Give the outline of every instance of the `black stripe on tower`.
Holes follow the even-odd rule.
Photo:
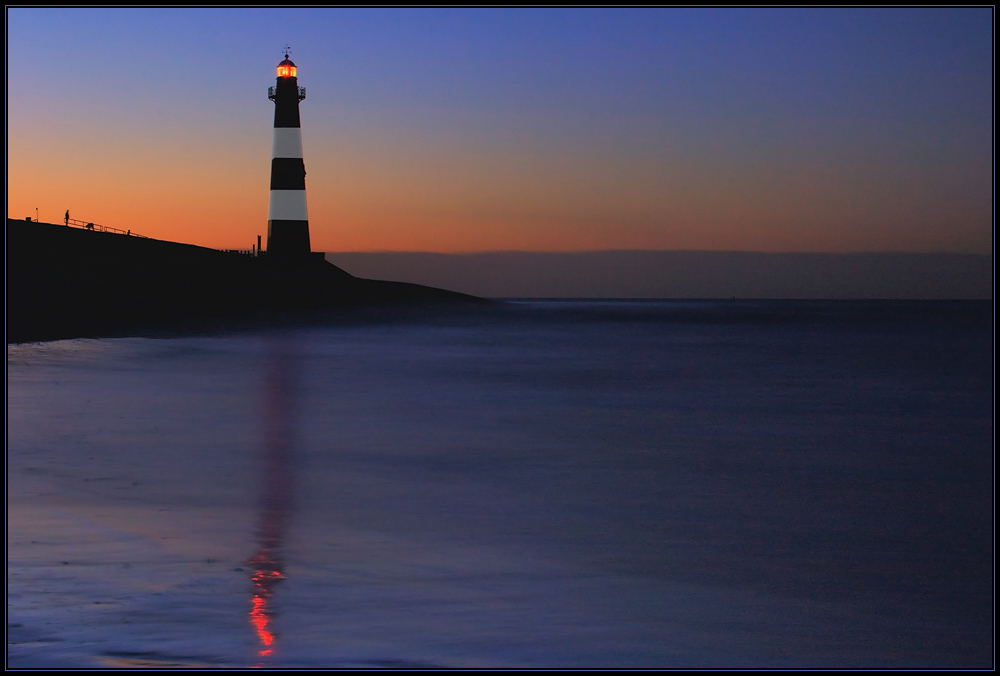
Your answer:
[[[268,255],[279,257],[299,256],[311,250],[308,220],[268,220]]]
[[[303,158],[272,158],[270,190],[305,190],[305,173]]]
[[[297,84],[297,78],[293,77],[278,78],[275,93],[275,111],[274,128],[291,127],[300,128],[299,107],[299,92]]]

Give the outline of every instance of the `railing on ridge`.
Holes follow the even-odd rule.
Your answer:
[[[68,218],[63,220],[66,226],[79,228],[94,231],[111,233],[147,239],[150,237],[131,232],[131,230],[124,230],[77,219]],[[256,257],[262,254],[256,251],[256,247],[251,249],[219,249],[223,252]]]
[[[76,227],[93,231],[106,232],[142,238],[147,238],[149,237],[136,233],[132,233],[131,230],[124,230],[94,223],[70,218],[64,220],[65,226]]]

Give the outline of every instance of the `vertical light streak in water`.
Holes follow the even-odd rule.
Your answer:
[[[263,436],[264,445],[260,489],[258,532],[259,550],[248,560],[253,584],[249,617],[260,642],[258,657],[263,660],[274,653],[276,635],[271,622],[275,615],[270,601],[275,588],[285,577],[283,566],[283,543],[292,504],[292,467],[294,447],[294,424],[297,363],[294,346],[289,339],[280,338],[269,345],[264,387]]]

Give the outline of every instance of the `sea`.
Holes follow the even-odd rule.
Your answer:
[[[994,314],[992,301],[507,301],[488,306],[363,315],[331,322],[197,335],[156,335],[7,345],[7,667],[672,668],[992,668],[994,664]]]

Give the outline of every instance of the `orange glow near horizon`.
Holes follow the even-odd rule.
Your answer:
[[[887,171],[880,167],[834,167],[802,162],[785,166],[719,166],[682,157],[673,162],[604,152],[568,157],[540,151],[464,152],[458,147],[407,144],[405,139],[357,133],[350,139],[331,139],[311,130],[308,114],[302,113],[311,240],[314,251],[418,251],[448,253],[499,251],[675,250],[812,251],[839,253],[884,251],[990,253],[992,249],[991,171],[972,170],[930,182],[920,168]],[[60,223],[67,208],[72,217],[156,238],[222,249],[251,249],[260,235],[266,238],[270,161],[269,119],[262,119],[211,132],[191,131],[179,122],[153,141],[129,129],[100,135],[76,128],[32,137],[10,135],[8,150],[8,217],[19,220],[37,213],[43,222]]]
[[[550,202],[514,186],[508,201],[473,191],[446,192],[439,186],[397,186],[393,194],[374,185],[332,177],[332,189],[323,190],[314,169],[307,186],[312,245],[315,251],[423,251],[449,253],[492,251],[577,251],[611,249],[671,249],[838,252],[887,251],[990,253],[991,229],[978,226],[988,215],[976,204],[948,202],[937,206],[918,199],[840,200],[835,196],[790,195],[783,203],[749,189],[729,191],[725,199],[713,199],[710,189],[675,195],[667,188],[661,204],[624,194],[558,195]],[[266,238],[268,194],[266,165],[226,175],[215,166],[193,175],[137,168],[127,175],[109,177],[97,171],[48,184],[10,172],[8,179],[8,217],[19,220],[38,214],[42,222],[61,223],[66,209],[76,218],[156,238],[216,248],[251,248],[259,234]]]
[[[894,211],[887,206],[872,209],[870,215],[842,207],[840,214],[811,214],[794,208],[768,209],[759,204],[743,204],[744,213],[738,216],[723,204],[697,214],[684,204],[647,214],[602,210],[553,205],[536,211],[528,207],[523,213],[497,213],[491,206],[450,209],[392,204],[361,196],[322,192],[307,187],[312,245],[314,251],[417,251],[447,253],[510,251],[564,252],[625,249],[652,250],[735,250],[773,252],[822,251],[836,253],[887,251],[989,253],[990,232],[975,226],[983,217],[973,205],[956,205],[952,211],[922,209],[920,202]],[[105,191],[89,189],[84,180],[57,192],[31,188],[18,193],[18,180],[9,178],[8,217],[17,220],[39,217],[42,222],[61,223],[67,208],[72,217],[155,238],[223,249],[249,249],[260,235],[266,239],[268,198],[265,181],[254,181],[260,189],[248,192],[235,183],[215,183],[211,191],[200,184],[179,186],[176,192],[187,193],[189,202],[136,185],[125,198],[108,199]],[[934,220],[950,224],[951,228],[935,227]]]

